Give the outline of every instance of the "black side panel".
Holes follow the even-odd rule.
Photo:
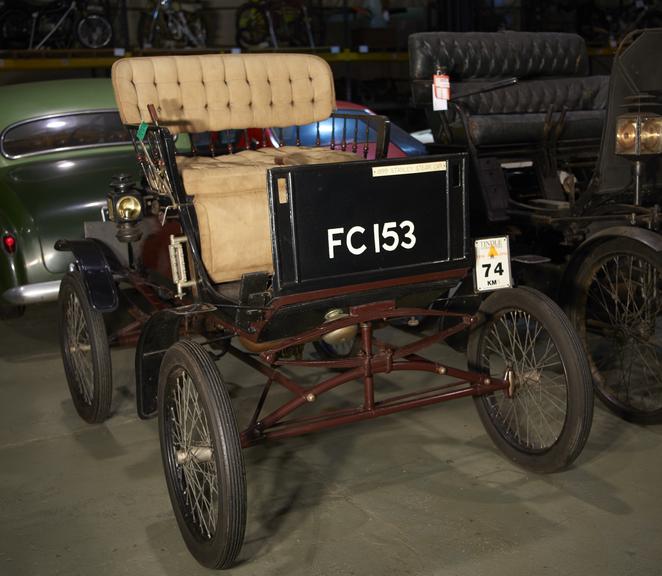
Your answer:
[[[465,267],[467,263],[467,205],[465,195],[465,155],[452,155],[274,168],[269,171],[269,192],[274,260],[274,295],[344,286]]]
[[[112,274],[113,270],[118,271],[120,267],[111,253],[104,249],[103,244],[91,239],[84,240],[60,240],[56,242],[55,249],[59,251],[68,251],[73,253],[78,269],[81,273],[86,287],[91,305],[96,310],[103,312],[112,312],[118,307],[118,298],[117,289]]]
[[[152,316],[144,326],[136,350],[135,363],[137,412],[140,418],[145,419],[153,417],[157,414],[157,401],[158,381],[160,366],[167,349],[178,341],[180,323],[182,316],[168,310],[164,310]]]

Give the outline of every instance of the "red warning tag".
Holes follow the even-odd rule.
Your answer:
[[[437,111],[442,110],[448,110],[448,101],[450,98],[450,83],[449,76],[445,74],[433,74],[432,93],[433,110]]]

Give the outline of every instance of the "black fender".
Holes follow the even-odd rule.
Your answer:
[[[93,239],[85,239],[83,240],[58,240],[55,244],[55,250],[72,252],[76,267],[81,274],[91,306],[96,310],[102,312],[112,312],[118,308],[118,291],[113,276],[114,271],[119,271],[119,265],[108,251],[104,249],[103,244]]]
[[[142,419],[147,419],[153,417],[157,414],[157,400],[159,373],[162,360],[169,348],[179,340],[180,323],[183,316],[167,309],[162,310],[151,316],[143,327],[136,350],[135,363],[137,414]]]
[[[600,244],[616,238],[626,238],[640,242],[657,252],[662,252],[662,233],[634,226],[613,226],[599,231],[588,238],[574,251],[563,273],[559,293],[559,301],[564,305],[570,302],[569,295],[575,290],[575,281],[578,272],[588,255]]]

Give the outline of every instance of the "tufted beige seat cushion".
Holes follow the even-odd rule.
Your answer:
[[[152,122],[146,106],[151,103],[156,107],[160,123],[174,133],[189,132],[193,133],[231,129],[285,127],[316,122],[328,118],[336,106],[332,74],[329,65],[318,56],[303,54],[212,54],[206,55],[164,56],[129,58],[117,61],[111,70],[116,100],[123,123]],[[194,196],[194,204],[198,218],[202,259],[211,278],[217,283],[238,280],[243,273],[273,270],[266,179],[266,171],[275,165],[323,163],[361,159],[357,155],[347,152],[294,147],[279,148],[267,148],[214,158],[202,157],[178,157],[177,162],[187,194]]]
[[[268,200],[266,188],[267,170],[277,165],[325,163],[359,160],[359,156],[353,153],[317,148],[284,147],[280,149],[267,148],[214,158],[204,157],[178,157],[177,161],[187,193],[194,196],[194,204],[198,220],[202,257],[210,277],[217,283],[237,280],[245,273],[258,271],[273,272],[270,232]]]

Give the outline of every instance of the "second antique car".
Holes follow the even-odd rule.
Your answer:
[[[640,423],[662,423],[662,220],[659,215],[662,196],[662,83],[655,54],[662,53],[662,28],[638,30],[626,36],[615,54],[611,76],[589,75],[589,58],[584,40],[575,34],[516,32],[483,33],[429,32],[409,36],[410,69],[414,102],[428,112],[436,152],[467,151],[470,159],[471,197],[473,234],[488,235],[509,232],[513,239],[513,253],[521,281],[546,291],[566,306],[587,351],[597,395],[615,414]],[[433,83],[451,79],[446,109],[433,110]]]
[[[318,56],[298,54],[207,55],[128,58],[114,64],[112,75],[120,115],[130,133],[144,177],[144,186],[121,174],[111,181],[105,220],[87,223],[85,239],[61,239],[56,248],[73,254],[75,263],[62,281],[59,298],[59,333],[64,368],[75,409],[90,424],[110,417],[112,376],[109,342],[137,341],[135,362],[137,412],[141,418],[157,417],[163,467],[174,514],[189,551],[204,567],[230,568],[241,550],[247,521],[247,492],[242,450],[260,443],[369,419],[471,395],[488,435],[508,458],[533,472],[553,472],[569,466],[581,452],[590,431],[593,403],[589,368],[578,337],[558,306],[534,289],[512,287],[507,236],[469,239],[465,153],[388,159],[389,126],[385,117],[336,113],[333,79],[329,65]],[[228,353],[267,379],[252,411],[237,415],[217,364]],[[389,331],[377,332],[393,320],[413,317],[442,318],[454,322],[401,344],[388,341]],[[467,278],[473,278],[478,297],[473,312],[454,314],[431,306]],[[425,356],[449,336],[468,331],[467,366]],[[381,376],[404,371],[428,373],[430,382],[415,388],[385,386]],[[322,341],[331,346],[355,342],[342,357],[310,355],[311,344]],[[362,384],[354,405],[337,405],[332,391],[358,383]],[[120,309],[133,319],[110,335],[103,317]],[[294,145],[266,147],[270,126],[281,144],[281,131],[293,126]],[[314,125],[312,146],[302,144],[301,126]],[[193,134],[187,151],[174,147],[176,135]],[[320,367],[327,372],[311,382],[304,374]],[[323,146],[322,122],[331,123],[327,148]],[[240,131],[243,149],[226,131]]]

